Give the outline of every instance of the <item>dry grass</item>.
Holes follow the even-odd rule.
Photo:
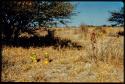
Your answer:
[[[74,48],[65,48],[57,50],[52,48],[52,46],[41,48],[35,48],[31,47],[27,49],[20,47],[11,47],[3,46],[2,55],[2,81],[25,82],[123,82],[123,51],[124,41],[123,43],[124,37],[122,36],[117,37],[117,32],[119,31],[123,31],[123,28],[80,28],[76,29],[58,28],[54,28],[55,32],[55,37],[59,37],[63,39],[69,39],[73,42],[75,42],[81,45],[82,45],[82,49],[78,50]],[[35,63],[30,59],[31,53],[35,53],[37,57],[40,61]],[[47,52],[50,60],[52,61],[47,64],[44,63],[45,59],[45,52]],[[94,36],[93,38],[93,34],[94,32]]]

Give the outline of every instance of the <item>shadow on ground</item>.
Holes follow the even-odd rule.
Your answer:
[[[62,39],[58,37],[53,37],[53,35],[49,34],[45,35],[47,36],[42,36],[34,35],[34,36],[29,38],[25,37],[21,37],[17,39],[9,39],[11,40],[6,39],[2,39],[2,45],[10,46],[17,47],[29,48],[30,47],[42,47],[53,46],[54,49],[64,48],[71,47],[69,48],[73,47],[71,48],[77,48],[79,50],[81,47],[82,49],[82,46],[78,44],[71,41],[72,40]]]

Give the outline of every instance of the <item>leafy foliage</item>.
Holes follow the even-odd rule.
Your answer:
[[[27,31],[28,32],[32,33],[29,29],[30,23],[34,24],[34,22],[38,22],[39,24],[39,26],[45,27],[57,25],[59,23],[65,24],[67,23],[66,19],[70,19],[70,16],[73,15],[73,10],[74,8],[72,4],[68,2],[51,2],[43,1],[39,1],[35,0],[37,1],[7,1],[1,1],[0,10],[0,21],[2,24],[2,33],[9,38],[14,37],[12,38],[17,38],[21,32]]]
[[[115,24],[118,25],[123,25],[124,23],[124,7],[123,9],[122,7],[120,11],[117,11],[111,12],[111,16],[108,20],[111,22],[117,23]]]

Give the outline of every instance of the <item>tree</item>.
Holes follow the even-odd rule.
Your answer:
[[[70,17],[73,13],[72,14],[73,10],[73,5],[71,3],[67,2],[40,2],[40,1],[37,3],[39,7],[38,8],[38,18],[36,20],[39,22],[40,26],[48,26],[48,23],[50,25],[51,24],[55,24],[59,23],[66,24],[67,22],[66,18],[67,19],[71,18]]]
[[[111,17],[107,20],[114,23],[116,24],[114,25],[124,25],[124,8],[123,7],[119,10],[121,11],[117,11],[111,12]]]
[[[70,2],[60,2],[62,1],[55,2],[39,1],[40,0],[32,1],[33,0],[25,1],[4,1],[4,0],[0,2],[1,3],[0,8],[0,20],[2,28],[2,33],[9,39],[13,37],[14,38],[18,38],[19,34],[24,31],[31,32],[29,29],[29,24],[31,23],[38,22],[39,26],[46,27],[55,25],[59,23],[65,24],[67,23],[67,19],[70,19],[70,15],[71,17],[74,13],[73,12],[74,7],[73,6]]]
[[[18,38],[18,37],[20,33],[21,32],[26,31],[27,27],[27,24],[32,21],[32,20],[34,17],[35,9],[34,11],[34,6],[31,5],[31,2],[21,1],[6,1],[8,2],[4,1],[1,1],[0,10],[0,19],[1,17],[0,21],[2,24],[2,34],[4,34],[7,39],[9,39],[13,37],[14,38]]]

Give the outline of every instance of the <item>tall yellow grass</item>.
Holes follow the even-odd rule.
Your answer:
[[[55,32],[55,37],[59,37],[62,39],[68,39],[81,45],[83,47],[79,50],[73,47],[69,48],[65,48],[61,49],[61,47],[59,50],[53,49],[53,46],[46,47],[42,48],[35,48],[31,47],[27,49],[20,47],[13,47],[3,46],[2,53],[2,81],[24,82],[123,82],[123,57],[124,47],[123,49],[124,41],[123,43],[124,38],[125,37],[121,36],[118,37],[114,35],[116,35],[118,31],[123,31],[123,28],[92,28],[87,27],[89,28],[81,27],[83,28],[74,29],[58,28],[54,28]],[[40,61],[35,63],[30,59],[31,53],[36,53],[37,57],[40,58]],[[49,58],[53,61],[46,64],[44,64],[44,53],[47,52],[49,56]],[[41,33],[43,32],[38,32]]]

